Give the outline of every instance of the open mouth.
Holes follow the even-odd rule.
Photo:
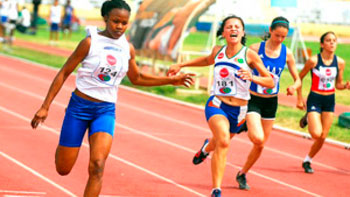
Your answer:
[[[239,35],[235,34],[231,34],[230,37],[237,37]]]

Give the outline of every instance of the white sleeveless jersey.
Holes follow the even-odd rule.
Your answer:
[[[97,27],[87,27],[88,36],[91,36],[91,43],[88,55],[82,62],[82,66],[77,71],[76,85],[78,90],[91,97],[103,101],[116,103],[117,98],[117,93],[119,85],[121,81],[127,73],[129,67],[130,51],[129,43],[123,34],[119,39],[112,39],[98,34]]]
[[[226,50],[227,46],[223,46],[215,58],[214,75],[212,94],[222,96],[232,96],[239,99],[248,100],[250,99],[250,95],[249,90],[251,82],[248,80],[243,80],[237,75],[237,71],[241,69],[241,68],[252,72],[252,69],[248,65],[246,61],[246,53],[247,49],[245,46],[235,55],[231,58],[226,57]]]

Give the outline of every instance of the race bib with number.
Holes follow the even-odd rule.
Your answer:
[[[122,69],[123,57],[119,54],[110,50],[105,50],[101,53],[100,58],[100,62],[96,69],[94,71],[92,75],[92,77],[96,79],[102,83],[110,86],[114,86]]]
[[[279,76],[275,74],[270,72],[270,74],[273,79],[275,85],[274,88],[270,89],[272,88],[268,88],[258,85],[257,86],[257,93],[262,94],[268,95],[277,94],[278,92],[279,80]]]
[[[235,75],[237,71],[233,67],[227,66],[216,66],[214,70],[215,73],[216,79],[214,86],[214,94],[217,95],[234,95],[237,93],[237,89],[235,81]]]
[[[320,67],[319,70],[320,75],[319,76],[319,84],[318,86],[319,90],[323,90],[325,91],[334,89],[335,82],[337,73],[337,71],[335,67],[329,67],[331,68],[325,67]]]

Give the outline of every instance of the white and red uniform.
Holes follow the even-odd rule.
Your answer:
[[[324,92],[335,92],[335,84],[338,73],[338,66],[337,59],[336,55],[334,55],[333,62],[329,65],[325,65],[322,60],[322,58],[320,54],[318,54],[318,59],[317,64],[311,71],[312,82],[311,91]]]

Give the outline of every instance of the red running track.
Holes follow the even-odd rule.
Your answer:
[[[106,165],[101,196],[208,196],[211,189],[210,160],[198,166],[192,165],[191,161],[194,154],[202,144],[204,139],[211,136],[201,108],[190,106],[123,87],[120,91],[117,106],[117,115],[116,134],[109,158]],[[54,152],[58,142],[59,133],[65,107],[74,88],[75,75],[70,77],[50,108],[49,116],[44,124],[36,130],[31,129],[29,122],[41,103],[57,70],[16,59],[0,56],[0,163],[0,196],[82,196],[87,177],[88,155],[88,146],[85,138],[78,160],[71,173],[67,176],[62,177],[55,172],[54,159]],[[350,190],[349,185],[350,181],[349,150],[326,144],[314,160],[313,165],[315,173],[311,175],[303,172],[301,162],[313,141],[277,131],[273,131],[261,157],[246,177],[252,188],[249,192],[239,190],[235,181],[235,175],[245,160],[251,148],[251,144],[245,133],[237,136],[232,140],[222,187],[224,196],[349,196]]]

